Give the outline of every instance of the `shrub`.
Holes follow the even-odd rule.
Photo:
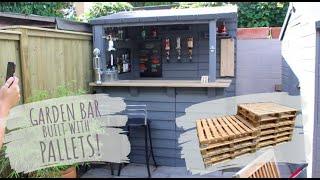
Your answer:
[[[71,4],[70,2],[1,2],[0,5],[0,12],[9,12],[27,14],[33,14],[43,16],[50,16],[63,17],[63,12],[60,10],[68,8],[72,5]]]
[[[126,2],[96,2],[91,8],[87,14],[85,14],[85,19],[90,20],[97,17],[109,15],[117,12],[124,11],[128,11],[132,10],[133,6],[130,3]]]

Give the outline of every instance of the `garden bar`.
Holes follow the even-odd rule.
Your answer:
[[[189,9],[168,9],[125,11],[91,20],[90,23],[93,27],[93,50],[98,48],[100,65],[101,83],[96,80],[89,85],[98,93],[107,93],[113,97],[122,97],[127,105],[134,104],[147,104],[148,116],[151,123],[151,130],[153,147],[156,160],[159,165],[176,166],[185,166],[185,161],[182,157],[178,139],[183,130],[175,124],[178,117],[186,116],[186,108],[196,104],[220,98],[234,96],[236,77],[235,67],[236,61],[236,52],[237,8],[233,6]],[[143,131],[135,130],[129,134],[135,138],[129,139],[132,146],[130,162],[144,163],[144,150]],[[193,121],[197,120],[185,117]]]

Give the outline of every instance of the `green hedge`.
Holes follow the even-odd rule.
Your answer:
[[[133,7],[130,3],[126,2],[98,2],[93,5],[87,14],[85,14],[85,19],[89,20],[95,18],[102,16],[110,15],[111,14],[122,11],[128,11],[133,9]]]
[[[48,16],[63,17],[63,12],[60,10],[70,7],[71,3],[67,2],[1,2],[0,5],[0,12],[9,12],[27,14],[33,14],[43,16]]]
[[[239,5],[238,6],[238,27],[278,27],[282,26],[288,7],[289,3],[287,2],[240,2],[235,4]]]

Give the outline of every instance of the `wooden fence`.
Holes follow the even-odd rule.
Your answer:
[[[56,89],[58,85],[63,85],[67,83],[75,82],[75,88],[79,88],[87,90],[89,89],[88,83],[92,81],[92,34],[48,29],[25,26],[13,26],[9,27],[6,27],[5,30],[0,30],[0,77],[5,81],[6,67],[8,61],[13,61],[17,63],[16,72],[16,76],[20,78],[23,98],[24,102],[38,90],[47,90],[51,92]]]

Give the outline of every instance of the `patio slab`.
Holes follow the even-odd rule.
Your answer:
[[[198,175],[200,174],[193,175],[188,171],[187,171],[186,167],[179,167],[159,166],[156,169],[152,166],[150,166],[151,174],[152,178],[230,178],[239,170],[235,168],[222,171],[218,171],[210,173],[203,175]],[[101,166],[93,168],[89,170],[83,175],[79,178],[147,178],[148,176],[146,166],[142,164],[131,163],[123,167],[121,171],[121,175],[117,177],[117,173],[118,165],[114,166],[114,174],[116,175],[111,175],[110,167],[106,165],[107,166]],[[279,163],[279,170],[282,177],[290,177],[290,170],[287,164]]]
[[[107,177],[114,178],[144,178],[148,177],[146,166],[143,164],[138,164],[132,163],[122,168],[120,176],[117,176],[117,172],[118,166],[114,166],[114,174],[116,175],[111,175],[111,172],[109,166],[100,167],[92,168],[85,173],[85,174],[80,177],[83,178],[109,178]],[[175,167],[163,166],[159,166],[156,168],[150,165],[151,175],[154,178],[225,178],[232,177],[232,175],[236,172],[226,172],[222,173],[221,171],[217,172],[210,173],[205,175],[193,175],[189,172],[187,171],[186,167]]]

